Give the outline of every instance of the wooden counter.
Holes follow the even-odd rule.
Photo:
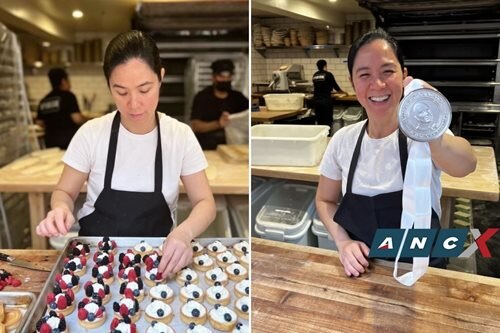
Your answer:
[[[0,192],[15,192],[28,193],[30,212],[31,234],[33,248],[47,248],[47,239],[36,235],[36,226],[46,216],[48,204],[45,199],[45,193],[51,193],[55,188],[63,168],[61,160],[64,151],[56,149],[48,149],[34,152],[18,159],[0,169]],[[204,151],[209,165],[206,172],[213,194],[248,194],[248,174],[249,170],[248,163],[230,163],[226,161],[215,151]],[[180,183],[180,191],[185,192],[184,187]],[[80,191],[86,192],[86,183]]]
[[[277,120],[289,118],[297,116],[303,114],[308,110],[306,108],[299,110],[277,111],[269,111],[265,108],[261,108],[261,111],[251,112],[251,119],[252,123],[270,123]]]
[[[500,332],[500,280],[493,278],[432,268],[412,287],[406,287],[398,283],[392,276],[392,268],[381,262],[371,264],[370,271],[359,278],[346,277],[337,252],[321,249],[252,238],[252,332],[322,333],[339,332]]]

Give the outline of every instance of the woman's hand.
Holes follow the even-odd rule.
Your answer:
[[[176,273],[184,267],[191,263],[193,252],[190,244],[191,238],[184,234],[180,228],[176,228],[168,235],[164,242],[162,258],[158,267],[158,271],[165,277],[171,274]]]
[[[369,265],[367,258],[369,253],[369,248],[363,242],[351,240],[347,240],[338,244],[337,243],[340,255],[340,260],[344,267],[344,270],[347,276],[352,276],[357,277],[364,273]]]
[[[72,212],[68,208],[62,207],[64,208],[58,207],[48,212],[47,217],[39,223],[36,229],[37,235],[42,236],[49,237],[65,235],[69,230],[71,226],[75,223],[75,218]]]

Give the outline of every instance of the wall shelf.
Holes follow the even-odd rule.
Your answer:
[[[337,58],[339,57],[339,53],[340,49],[351,47],[348,45],[312,45],[308,46],[302,46],[288,47],[284,46],[260,47],[253,47],[258,52],[264,57],[266,57],[266,52],[270,50],[274,50],[287,51],[287,50],[294,51],[298,51],[302,50],[306,53],[308,57],[311,57],[311,51],[320,50],[330,50],[334,52]]]

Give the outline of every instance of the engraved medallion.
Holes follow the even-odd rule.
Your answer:
[[[439,92],[431,89],[421,88],[412,91],[401,100],[398,116],[399,126],[406,136],[416,141],[427,142],[438,138],[443,135],[450,125],[452,116],[451,107],[447,99]]]

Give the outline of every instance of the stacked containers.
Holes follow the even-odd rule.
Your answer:
[[[361,120],[362,118],[363,113],[363,109],[364,108],[360,107],[351,106],[346,109],[344,114],[343,114],[342,118],[344,122],[344,126],[347,126],[355,123]]]
[[[317,236],[318,242],[318,247],[321,248],[325,249],[338,250],[336,245],[331,236],[327,231],[316,212],[314,215],[312,227],[312,233]]]

